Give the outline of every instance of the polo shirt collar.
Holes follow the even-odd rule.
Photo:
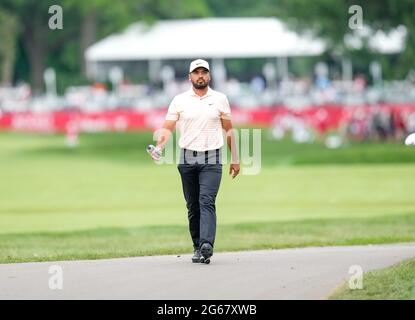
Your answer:
[[[197,97],[201,99],[205,98],[212,95],[213,93],[213,91],[209,86],[208,89],[207,93],[203,96],[199,96],[194,92],[193,87],[190,87],[189,91],[188,89],[188,94],[191,96]]]

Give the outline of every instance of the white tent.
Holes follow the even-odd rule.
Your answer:
[[[310,32],[301,34],[288,29],[286,25],[276,18],[206,18],[186,20],[170,20],[160,21],[151,26],[147,26],[143,23],[136,23],[127,28],[124,32],[107,37],[88,48],[85,55],[89,77],[108,77],[108,67],[101,67],[107,62],[149,61],[149,74],[151,79],[160,72],[161,60],[172,59],[188,59],[201,58],[212,59],[212,68],[217,77],[226,73],[223,60],[227,58],[255,58],[272,57],[277,58],[278,71],[281,77],[286,77],[288,73],[287,57],[300,56],[315,56],[320,55],[327,49],[324,40],[314,37]],[[369,38],[369,46],[375,51],[382,53],[395,53],[404,50],[406,30],[399,28],[387,35],[380,31]],[[346,36],[345,43],[350,47],[359,48],[361,41],[359,33]]]
[[[299,56],[320,55],[324,50],[325,46],[323,41],[313,38],[310,34],[302,35],[290,30],[276,18],[206,18],[191,20],[173,20],[161,21],[152,26],[147,26],[141,23],[133,24],[122,33],[110,36],[91,46],[86,52],[86,58],[88,62],[108,61],[121,61],[167,59],[187,59],[196,57],[213,58],[259,57],[276,57]]]

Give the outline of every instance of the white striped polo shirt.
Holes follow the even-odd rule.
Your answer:
[[[165,120],[177,120],[177,128],[180,134],[179,147],[196,151],[203,151],[217,149],[223,146],[224,142],[221,121],[220,119],[231,119],[231,109],[227,98],[224,94],[209,88],[206,94],[202,97],[199,96],[191,89],[174,97],[168,109]]]

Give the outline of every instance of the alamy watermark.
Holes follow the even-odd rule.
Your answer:
[[[363,27],[363,10],[361,6],[357,5],[352,5],[351,7],[350,5],[348,12],[350,14],[354,14],[349,18],[349,22],[348,25],[350,29],[355,30],[362,29]]]
[[[57,265],[53,265],[49,267],[48,273],[51,274],[50,279],[49,277],[48,285],[50,290],[63,290],[63,270],[61,266]]]
[[[349,274],[351,274],[351,276],[348,283],[350,291],[351,290],[358,290],[363,289],[363,268],[359,265],[351,265],[349,269]]]
[[[237,157],[241,166],[241,175],[256,175],[260,173],[262,160],[261,156],[262,152],[261,147],[261,129],[232,129],[227,132],[223,129],[224,143],[222,150],[220,160],[222,164],[234,163],[234,156],[232,156],[232,152],[228,152],[227,142],[229,137],[233,140]],[[182,151],[177,140],[181,139],[177,134],[175,142],[173,138],[168,139],[163,151],[163,157],[155,164],[178,164],[183,162],[183,156]],[[153,135],[153,140],[156,141],[162,136],[172,136],[172,133],[166,129],[161,128],[155,131]],[[197,162],[202,161],[205,163],[205,158],[203,155],[199,158],[195,157],[194,158],[191,153],[185,155],[187,164],[191,161]],[[216,163],[215,150],[208,150],[207,164]]]
[[[48,27],[49,25],[49,29],[54,30],[58,29],[61,30],[63,29],[63,10],[61,6],[57,5],[53,5],[49,7],[48,13],[53,15],[49,18]]]

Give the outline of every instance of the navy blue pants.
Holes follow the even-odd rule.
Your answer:
[[[195,249],[199,248],[203,243],[207,242],[214,246],[216,231],[216,208],[215,203],[221,180],[222,174],[222,165],[220,162],[220,150],[209,154],[203,152],[199,152],[182,149],[182,160],[178,166],[181,177],[184,196],[188,212],[189,229],[192,240]],[[216,163],[211,158],[218,159]]]

